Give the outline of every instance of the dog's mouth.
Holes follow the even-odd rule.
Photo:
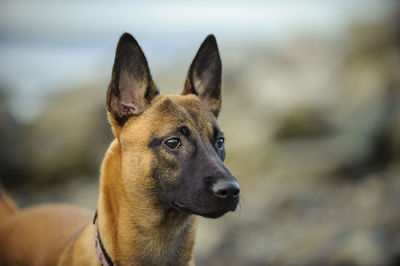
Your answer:
[[[171,204],[174,209],[179,212],[185,212],[183,213],[193,214],[201,216],[208,218],[218,218],[222,216],[229,211],[234,211],[234,209],[230,210],[223,209],[223,210],[211,212],[198,212],[188,208],[182,203],[175,201],[171,201]]]
[[[173,207],[179,211],[183,209],[186,209],[184,204],[181,203],[176,201],[173,201],[171,202]]]

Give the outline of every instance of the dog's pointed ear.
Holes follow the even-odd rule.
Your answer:
[[[143,52],[134,37],[128,33],[124,33],[118,42],[112,74],[112,79],[107,92],[107,109],[119,125],[122,126],[130,116],[141,114],[150,104],[153,97],[159,93],[151,77],[147,61]]]
[[[200,47],[189,69],[182,94],[184,95],[189,94],[193,94],[198,95],[201,100],[217,118],[221,107],[222,98],[221,100],[221,76],[222,68],[221,61],[216,40],[214,36],[209,34]]]

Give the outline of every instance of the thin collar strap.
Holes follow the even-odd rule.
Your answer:
[[[112,266],[114,265],[110,257],[106,251],[101,240],[100,235],[98,230],[97,219],[97,210],[96,210],[93,221],[94,226],[95,246],[96,251],[98,259],[99,259],[100,265],[105,266]]]

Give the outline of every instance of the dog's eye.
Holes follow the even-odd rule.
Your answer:
[[[218,138],[217,140],[217,144],[218,148],[222,149],[224,145],[224,140],[225,142],[224,138],[220,137],[222,138]]]
[[[180,147],[181,146],[181,142],[179,138],[172,138],[170,140],[169,138],[166,142],[166,145],[170,148],[172,149],[176,149]]]

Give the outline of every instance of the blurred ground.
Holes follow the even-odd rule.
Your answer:
[[[270,46],[266,41],[250,45],[226,47],[222,52],[223,67],[223,110],[219,120],[227,138],[227,164],[239,179],[243,196],[240,208],[237,212],[216,220],[201,219],[196,246],[197,265],[400,265],[400,26],[400,21],[395,12],[385,20],[374,23],[353,23],[342,37],[334,39],[304,35],[294,36],[278,46]],[[96,205],[98,166],[112,136],[105,118],[104,98],[109,76],[100,76],[91,83],[78,85],[52,96],[39,116],[28,123],[19,122],[6,107],[8,88],[3,88],[0,106],[0,175],[11,193],[22,206],[48,201],[67,201],[94,209]],[[155,76],[162,92],[176,93],[182,88],[184,76],[178,76],[173,70],[187,68],[182,61],[176,61]]]

